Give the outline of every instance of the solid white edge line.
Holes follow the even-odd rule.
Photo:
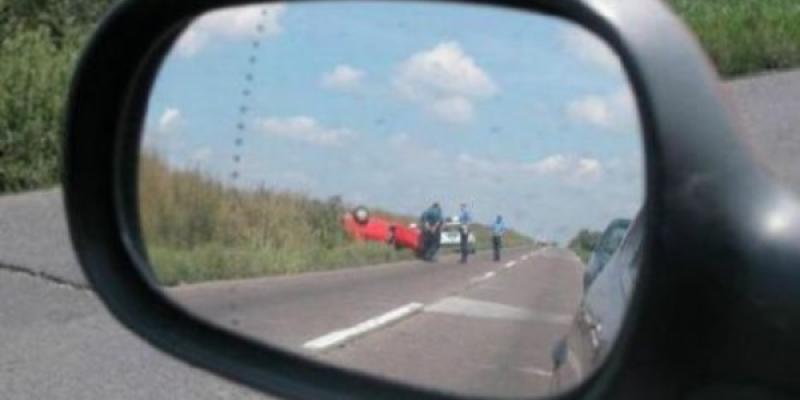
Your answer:
[[[340,345],[348,341],[390,324],[412,315],[423,309],[424,305],[420,303],[413,302],[393,310],[374,318],[367,320],[349,328],[344,329],[332,332],[307,342],[302,347],[306,349],[316,351],[321,351],[336,346]]]
[[[470,280],[470,284],[475,284],[494,277],[497,273],[493,271],[489,271],[491,272],[488,272],[483,275],[475,277]]]
[[[568,350],[567,357],[568,363],[573,370],[576,374],[579,381],[583,378],[583,373],[580,362],[578,360],[576,355],[570,350]]]
[[[523,371],[536,375],[544,377],[551,378],[553,374],[551,373],[553,372],[544,369],[538,368],[527,368]]]

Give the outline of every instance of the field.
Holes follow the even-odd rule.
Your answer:
[[[800,66],[800,1],[794,0],[669,0],[668,2],[699,38],[704,48],[714,62],[722,76],[731,77],[771,70],[794,68]]]
[[[140,164],[140,214],[144,238],[151,263],[155,268],[154,273],[161,284],[168,285],[216,280],[290,274],[347,267],[371,265],[414,259],[410,250],[397,250],[384,244],[353,241],[342,228],[339,219],[353,206],[345,204],[339,199],[315,200],[299,193],[277,192],[264,188],[247,190],[227,187],[200,172],[171,169],[156,154],[143,155]],[[506,246],[530,244],[531,240],[515,232],[510,232],[506,239]],[[476,225],[475,230],[480,249],[488,247],[488,228]],[[372,209],[372,215],[387,217],[397,221],[410,222],[413,218]]]

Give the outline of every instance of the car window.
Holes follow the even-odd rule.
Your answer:
[[[615,226],[609,233],[601,244],[601,251],[607,254],[612,254],[618,248],[624,237],[627,231],[627,226]]]

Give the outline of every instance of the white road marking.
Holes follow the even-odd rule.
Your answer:
[[[552,377],[552,372],[548,370],[543,369],[539,368],[532,367],[528,368],[522,368],[521,370],[528,373],[544,377]]]
[[[518,263],[515,261],[511,261],[507,263],[506,263],[504,267],[506,268],[510,268],[516,265]]]
[[[577,377],[577,380],[581,380],[583,376],[583,372],[580,363],[577,358],[575,354],[570,350],[568,350],[568,355],[567,353],[568,362],[570,366],[574,371]]]
[[[521,258],[522,261],[527,261],[529,257],[529,255],[525,254],[527,255],[523,255]]]
[[[406,305],[393,310],[374,318],[367,320],[349,328],[344,329],[332,332],[307,342],[302,346],[306,349],[317,351],[321,351],[344,343],[355,338],[410,316],[418,312],[423,309],[424,305],[420,303],[410,303]]]
[[[496,275],[495,271],[491,271],[481,276],[475,277],[470,280],[470,284],[475,284],[485,280],[490,279]]]
[[[524,308],[498,303],[476,300],[460,297],[447,297],[432,305],[425,307],[426,312],[463,316],[477,318],[543,322],[561,325],[569,325],[572,320],[572,316],[564,314],[555,314],[540,312],[535,312]]]
[[[549,378],[553,375],[551,371],[546,369],[533,366],[528,367],[520,366],[515,366],[510,368],[511,370],[522,373],[540,376]],[[470,363],[470,366],[480,370],[508,371],[510,367],[501,365],[478,363]]]

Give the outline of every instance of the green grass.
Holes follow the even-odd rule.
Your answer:
[[[383,244],[371,242],[356,242],[348,243],[333,249],[322,249],[309,241],[307,249],[299,248],[277,248],[273,247],[255,248],[247,245],[237,246],[224,246],[218,243],[209,243],[190,248],[148,246],[149,256],[155,267],[156,276],[161,284],[169,286],[186,283],[193,283],[218,280],[241,279],[269,276],[294,274],[386,263],[413,259],[413,254],[407,250],[397,251]]]
[[[676,13],[691,27],[723,77],[731,77],[765,71],[800,67],[800,1],[796,0],[669,0],[668,2]]]

